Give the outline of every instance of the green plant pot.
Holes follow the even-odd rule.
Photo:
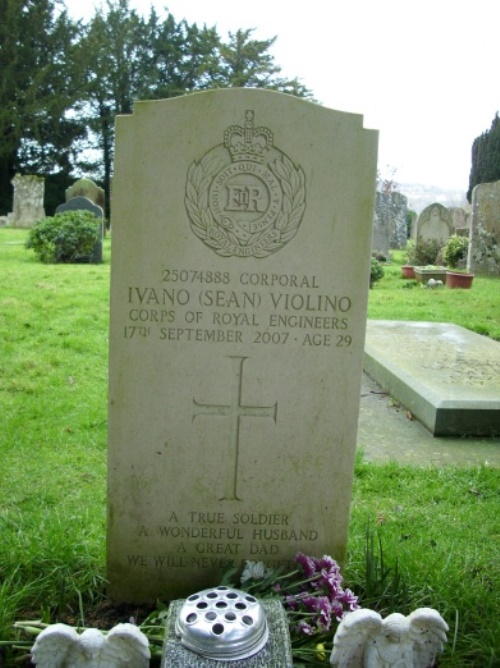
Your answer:
[[[442,267],[428,267],[430,268],[422,267],[414,267],[415,279],[419,282],[426,284],[430,279],[439,280],[445,282],[446,278],[446,268]]]

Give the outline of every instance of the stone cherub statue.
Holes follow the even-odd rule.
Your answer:
[[[39,634],[32,648],[32,662],[40,668],[145,668],[149,666],[150,653],[148,639],[135,625],[127,623],[117,625],[106,635],[96,629],[87,629],[80,636],[75,629],[64,624],[58,623],[46,628]]]
[[[430,668],[434,666],[438,654],[442,652],[443,646],[447,639],[448,625],[436,610],[429,608],[419,608],[406,617],[399,613],[393,613],[384,619],[375,611],[361,608],[346,615],[340,624],[335,635],[330,661],[331,665],[340,668]]]

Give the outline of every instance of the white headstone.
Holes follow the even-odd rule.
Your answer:
[[[109,595],[118,600],[143,601],[181,596],[218,583],[225,568],[246,559],[262,560],[271,566],[289,567],[297,550],[316,555],[327,553],[342,561],[346,545],[361,381],[376,170],[377,132],[364,129],[360,115],[338,112],[289,96],[264,90],[234,89],[205,92],[170,100],[136,103],[133,116],[118,117],[113,207],[109,419],[108,540]]]

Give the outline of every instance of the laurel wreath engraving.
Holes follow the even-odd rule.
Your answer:
[[[209,187],[215,175],[223,165],[221,160],[208,154],[198,162],[194,161],[188,171],[186,187],[185,203],[193,232],[206,244],[211,247],[221,256],[229,256],[234,255],[208,233],[215,225],[220,234],[235,245],[240,247],[240,241],[230,230],[217,224],[212,215],[209,205]],[[281,249],[296,233],[302,219],[305,208],[305,176],[302,168],[296,168],[292,161],[284,155],[268,166],[280,183],[283,196],[283,203],[274,225],[274,229],[279,232],[279,237],[270,241],[252,254],[255,258],[265,257]],[[249,248],[259,243],[262,237],[267,234],[269,230],[263,230],[252,235],[245,246]]]

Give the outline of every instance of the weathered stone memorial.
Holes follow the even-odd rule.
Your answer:
[[[449,207],[448,209],[451,215],[452,223],[455,233],[464,236],[469,233],[470,225],[470,217],[465,209],[461,207]]]
[[[111,288],[108,497],[108,579],[111,598],[136,602],[179,597],[218,583],[225,569],[246,559],[262,560],[271,567],[291,568],[297,550],[316,555],[328,553],[341,561],[346,547],[363,356],[376,168],[377,132],[363,128],[361,116],[332,110],[289,96],[265,90],[235,89],[199,93],[169,100],[136,103],[133,115],[118,117],[112,222],[114,231]]]
[[[389,249],[404,248],[407,241],[407,228],[406,217],[408,206],[408,201],[406,197],[398,192],[377,192],[376,197],[373,227],[372,250],[388,253]]]
[[[436,436],[493,436],[500,434],[500,347],[499,343],[454,324],[443,323],[392,321],[368,321],[365,351],[365,371],[403,405]]]
[[[492,183],[477,184],[472,193],[472,220],[468,258],[468,270],[481,275],[500,275],[500,180]]]
[[[102,240],[104,235],[103,209],[92,201],[86,197],[80,196],[75,196],[70,199],[56,208],[56,213],[63,213],[66,211],[73,211],[84,210],[93,213],[100,222],[100,232],[99,237],[92,251],[89,255],[80,257],[79,261],[83,263],[86,262],[96,264],[100,264],[103,260],[103,256],[102,252],[103,244]]]
[[[441,240],[444,244],[454,232],[452,217],[448,209],[441,204],[437,203],[433,203],[425,208],[420,214],[417,220],[417,245],[419,240],[426,241],[434,239]]]
[[[24,175],[16,174],[11,182],[14,188],[13,201],[13,211],[7,217],[9,225],[24,228],[31,228],[36,221],[45,217],[45,212],[43,204],[44,200],[45,182],[44,178],[34,175]]]
[[[65,191],[66,201],[70,200],[77,197],[84,197],[90,200],[104,210],[105,206],[105,191],[93,181],[87,178],[79,179]]]

